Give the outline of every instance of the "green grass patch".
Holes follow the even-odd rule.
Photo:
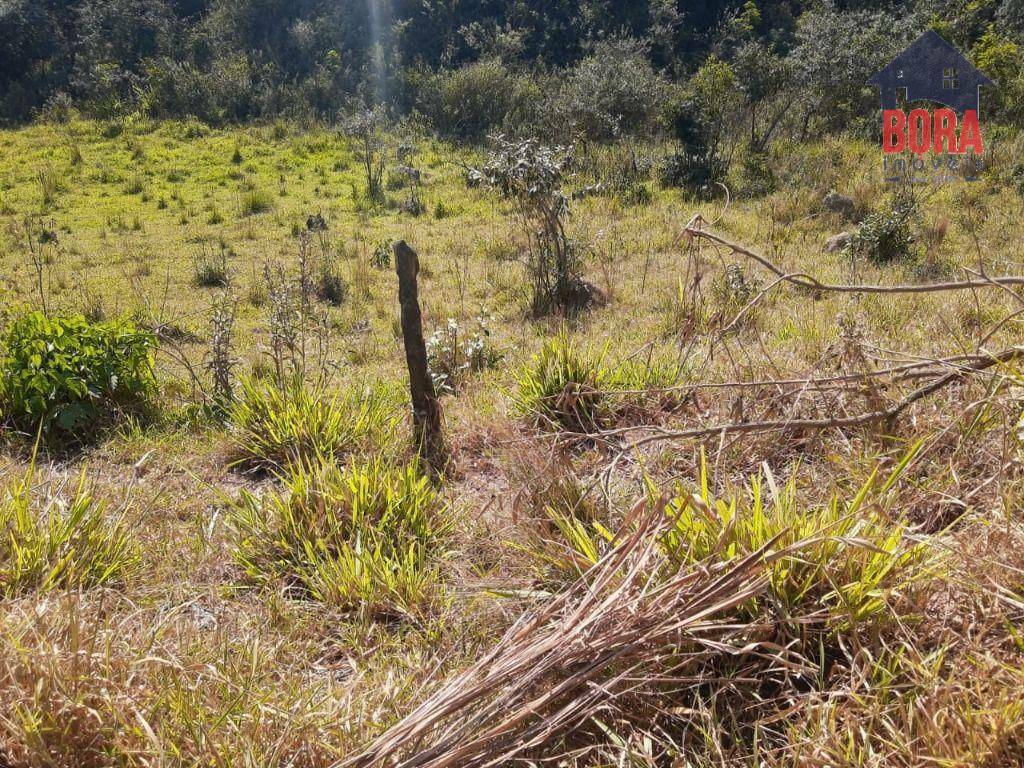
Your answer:
[[[403,468],[380,459],[343,468],[330,462],[295,465],[284,478],[284,490],[262,498],[244,491],[229,520],[237,538],[232,557],[254,583],[287,583],[295,596],[314,600],[371,617],[406,616],[424,611],[437,598],[438,562],[449,521],[443,505],[427,479],[412,465]]]
[[[34,464],[24,475],[9,481],[0,494],[0,594],[9,598],[30,592],[57,589],[78,589],[123,583],[139,563],[139,554],[123,516],[108,518],[103,504],[95,499],[84,475],[73,492],[66,497],[57,489],[38,489],[34,487],[35,469]]]
[[[395,432],[398,416],[391,399],[380,389],[331,395],[297,380],[280,385],[272,379],[242,379],[239,395],[229,411],[231,444],[235,454],[234,465],[242,468],[279,471],[293,465],[320,459],[340,458],[347,453],[385,444]]]
[[[517,404],[542,428],[588,433],[606,428],[630,414],[649,416],[654,408],[672,405],[657,392],[650,398],[645,390],[671,387],[677,376],[669,367],[655,363],[629,360],[616,364],[608,361],[607,348],[601,350],[578,346],[565,331],[545,341],[538,353],[520,371],[517,378]]]

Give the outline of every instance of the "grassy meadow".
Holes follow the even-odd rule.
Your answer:
[[[984,283],[988,277],[1024,274],[1024,200],[1008,179],[1022,143],[998,136],[988,146],[990,168],[979,181],[918,190],[906,255],[884,263],[824,248],[826,239],[893,205],[877,146],[854,141],[775,146],[770,161],[775,188],[761,193],[736,169],[729,193],[702,200],[661,184],[654,167],[616,188],[622,169],[665,148],[630,144],[578,147],[569,180],[568,233],[600,302],[574,315],[533,315],[525,261],[532,242],[508,199],[466,177],[487,155],[416,134],[387,134],[383,201],[368,201],[358,147],[331,129],[283,123],[221,130],[190,123],[72,121],[0,131],[0,329],[33,310],[100,323],[122,320],[153,335],[153,383],[145,409],[115,418],[89,439],[41,438],[25,424],[0,426],[0,766],[188,766],[475,765],[708,766],[1002,766],[1024,762],[1024,484],[1017,439],[1022,368],[1010,350],[1021,342],[1021,285]],[[391,243],[402,238],[418,252],[425,331],[438,363],[450,464],[440,479],[417,469]],[[974,289],[905,293],[832,292],[782,282],[753,260],[683,231],[698,213],[711,233],[763,256],[787,275],[810,275],[824,284],[897,285],[976,280]],[[428,730],[378,754],[364,750],[423,703]],[[595,623],[564,629],[583,591],[616,588],[622,600],[594,606]],[[522,615],[541,616],[560,644],[513,632]],[[670,614],[697,619],[669,627],[653,584],[676,584]],[[856,215],[832,211],[821,202],[832,191],[848,197]],[[297,375],[281,390],[268,383],[285,362]],[[419,169],[418,186],[399,166]]]

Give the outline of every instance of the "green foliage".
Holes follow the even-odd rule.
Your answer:
[[[452,393],[460,389],[470,374],[495,367],[503,356],[492,346],[489,323],[494,319],[484,312],[476,317],[475,329],[464,336],[456,320],[450,317],[445,326],[436,330],[426,341],[429,369],[436,391]]]
[[[975,65],[995,82],[997,87],[993,89],[988,98],[993,101],[997,117],[1010,121],[1018,121],[1024,114],[1024,68],[1022,68],[1022,50],[1018,42],[990,26],[976,42],[972,51],[972,59]]]
[[[622,136],[649,132],[668,93],[668,86],[655,71],[647,59],[642,45],[633,40],[619,38],[600,42],[595,46],[594,51],[569,71],[557,96],[547,107],[549,117],[565,132],[599,140],[608,140]]]
[[[354,154],[362,168],[365,182],[365,198],[376,205],[385,201],[383,178],[386,162],[384,150],[386,142],[385,131],[390,122],[386,109],[380,105],[370,109],[357,107],[343,117],[340,128],[343,135],[350,140]]]
[[[47,489],[43,494],[35,486],[35,467],[34,463],[25,474],[8,482],[0,494],[0,595],[9,598],[35,591],[58,589],[78,589],[123,583],[139,563],[139,555],[123,518],[108,519],[103,505],[95,500],[83,474],[73,493],[65,499],[59,489]]]
[[[254,189],[244,192],[241,203],[241,214],[244,216],[253,216],[268,212],[273,209],[275,204],[274,197],[271,193],[265,190]]]
[[[519,493],[520,505],[525,507],[518,516],[517,539],[509,544],[525,554],[533,564],[537,585],[555,591],[577,580],[607,552],[616,537],[602,522],[603,516],[598,504],[593,501],[588,485],[576,474],[568,460],[537,472],[535,466],[522,467],[522,487]]]
[[[420,107],[430,119],[436,130],[444,136],[462,140],[477,141],[485,138],[489,133],[502,127],[523,99],[523,89],[519,81],[499,59],[490,58],[452,70],[444,70],[428,78],[421,88],[418,97]]]
[[[138,409],[149,401],[156,389],[152,356],[156,341],[154,335],[123,320],[93,323],[78,315],[48,317],[39,312],[31,312],[14,320],[8,330],[0,359],[0,399],[5,417],[22,430],[35,431],[40,425],[45,435],[56,434],[77,440],[87,439],[93,430],[117,414]]]
[[[545,342],[538,353],[520,371],[517,378],[519,408],[533,418],[540,427],[547,429],[563,429],[580,433],[593,432],[609,426],[617,419],[637,410],[646,411],[652,404],[641,390],[670,386],[676,378],[670,369],[658,365],[627,361],[614,366],[606,363],[607,352],[578,348],[564,331]],[[667,405],[662,399],[655,396],[654,405]]]
[[[911,223],[917,211],[915,202],[908,195],[898,194],[887,210],[874,212],[868,215],[852,235],[846,251],[856,256],[863,256],[877,264],[884,264],[909,258],[912,241]]]
[[[397,416],[390,400],[379,390],[331,395],[295,379],[281,386],[268,379],[245,378],[240,383],[240,390],[228,411],[231,424],[230,440],[236,455],[235,465],[251,469],[278,471],[293,465],[311,461],[319,457],[340,459],[344,455],[360,448],[384,444],[392,434],[396,425]]]
[[[371,265],[378,269],[387,269],[391,266],[393,242],[385,240],[378,244],[371,255]]]
[[[222,288],[228,285],[230,281],[230,273],[227,261],[227,249],[223,247],[217,249],[204,249],[202,253],[194,259],[193,266],[192,283],[197,287],[215,287]]]
[[[707,465],[702,462],[699,488],[695,494],[680,487],[667,504],[666,513],[674,523],[661,539],[661,545],[679,569],[726,560],[770,548],[768,608],[778,612],[782,619],[806,626],[819,622],[834,631],[877,625],[895,617],[890,602],[920,576],[925,554],[921,546],[913,543],[906,526],[886,515],[878,504],[867,504],[872,492],[882,495],[892,487],[917,449],[912,450],[878,489],[877,474],[873,474],[849,503],[834,499],[824,506],[808,509],[800,504],[795,478],[778,488],[770,474],[766,478],[770,498],[766,498],[763,478],[752,478],[746,495],[716,500],[710,493]],[[652,488],[652,499],[659,495]]]
[[[741,118],[741,106],[735,72],[729,63],[711,55],[702,65],[687,84],[681,96],[669,109],[672,131],[680,146],[675,153],[666,157],[662,165],[660,174],[662,185],[680,187],[704,196],[710,196],[716,183],[723,181],[730,167],[734,143],[730,130]]]
[[[369,617],[407,616],[424,610],[435,600],[440,552],[450,526],[446,511],[428,480],[413,466],[401,467],[377,460],[343,468],[328,460],[296,465],[284,478],[284,490],[261,498],[244,491],[229,519],[238,539],[232,556],[251,579],[258,583],[285,582],[296,597],[316,600],[344,610],[358,611]]]
[[[543,314],[556,310],[572,313],[584,308],[591,300],[580,277],[580,251],[566,233],[566,221],[570,212],[569,199],[563,191],[564,178],[572,163],[572,156],[562,148],[546,146],[535,140],[511,141],[499,137],[497,150],[492,152],[483,171],[483,178],[513,201],[519,225],[530,246],[528,265],[533,292],[532,305],[535,314]]]

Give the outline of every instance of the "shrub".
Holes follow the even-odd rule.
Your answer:
[[[381,241],[375,248],[371,256],[371,265],[378,269],[386,269],[390,267],[392,256],[392,249],[393,245],[391,241]]]
[[[320,458],[339,457],[357,448],[385,441],[395,427],[396,417],[390,402],[381,391],[330,396],[295,380],[280,386],[269,380],[246,378],[241,381],[239,394],[229,411],[232,427],[230,438],[236,457],[233,465],[253,469],[280,471],[290,466]]]
[[[829,631],[847,630],[862,625],[875,625],[893,616],[888,602],[917,576],[925,554],[921,546],[911,543],[906,526],[886,515],[879,504],[867,505],[871,492],[883,493],[891,488],[913,456],[912,450],[878,490],[874,473],[849,503],[836,500],[811,510],[798,503],[796,484],[792,477],[781,490],[773,488],[771,500],[766,499],[761,478],[752,478],[747,494],[717,500],[710,495],[707,465],[703,462],[696,494],[679,487],[667,504],[666,513],[674,523],[661,540],[661,545],[679,569],[750,554],[769,546],[776,553],[802,541],[798,549],[773,558],[768,568],[770,583],[767,608],[779,613],[784,623],[794,619],[803,632],[814,624],[825,624]]]
[[[401,616],[416,612],[431,602],[438,573],[436,561],[449,526],[444,508],[426,477],[413,466],[403,468],[378,460],[343,468],[329,461],[296,465],[284,479],[284,491],[261,498],[245,491],[229,519],[238,539],[232,556],[254,582],[262,584],[284,581],[295,597],[317,600],[344,610],[358,610],[368,617]]]
[[[608,141],[623,134],[651,134],[655,128],[655,119],[669,88],[647,60],[642,44],[632,40],[606,40],[597,44],[592,53],[583,59],[568,73],[563,86],[548,108],[563,129],[578,132],[589,138]]]
[[[580,276],[580,257],[577,246],[566,234],[566,221],[570,213],[569,199],[562,190],[563,178],[572,158],[563,149],[543,146],[535,140],[511,141],[499,138],[497,151],[491,154],[483,173],[490,184],[514,202],[517,219],[529,244],[528,266],[533,290],[532,305],[535,314],[542,314],[558,309],[567,312],[579,311],[591,301],[591,295]]]
[[[354,152],[362,168],[366,186],[366,198],[373,203],[379,203],[384,201],[383,177],[386,161],[384,154],[386,140],[384,132],[389,123],[388,115],[383,107],[378,106],[371,109],[358,108],[344,117],[341,123],[341,131],[352,143]]]
[[[152,354],[156,341],[155,336],[123,320],[93,323],[78,315],[50,317],[34,311],[13,321],[7,333],[0,362],[0,402],[5,416],[17,427],[33,431],[40,426],[44,435],[56,432],[67,438],[83,439],[103,420],[144,406],[155,392]]]
[[[847,247],[847,252],[855,256],[864,256],[874,263],[883,264],[907,258],[910,254],[910,246],[913,241],[910,224],[916,213],[916,203],[908,196],[900,194],[895,199],[889,209],[869,214],[854,232]]]
[[[273,209],[275,203],[274,197],[271,193],[264,190],[255,189],[247,192],[243,195],[241,205],[241,212],[243,216],[251,216],[265,213]]]
[[[663,185],[681,187],[705,196],[710,194],[715,184],[723,180],[729,171],[735,144],[734,128],[741,116],[741,102],[736,85],[736,76],[730,64],[712,55],[704,63],[687,84],[683,93],[667,110],[675,138],[680,144],[680,148],[663,162],[661,178]]]
[[[517,540],[510,545],[523,552],[533,564],[537,585],[556,591],[574,582],[601,559],[614,541],[614,536],[604,523],[606,515],[590,493],[592,486],[577,474],[568,459],[546,457],[542,465],[525,459],[513,467],[514,478],[521,489],[517,497]]]
[[[336,262],[332,259],[326,257],[320,260],[318,270],[317,293],[319,299],[333,306],[341,306],[348,295],[349,286],[338,270]]]
[[[438,73],[425,83],[419,96],[420,106],[440,134],[459,140],[480,140],[502,125],[513,106],[516,90],[516,80],[499,59],[491,58],[482,60],[459,68]]]
[[[123,582],[139,562],[138,550],[132,544],[124,518],[107,519],[103,505],[95,500],[83,476],[70,498],[62,498],[61,489],[48,489],[40,495],[34,487],[35,469],[34,463],[23,477],[14,478],[0,493],[0,594],[8,598],[24,594],[32,590],[80,589]]]

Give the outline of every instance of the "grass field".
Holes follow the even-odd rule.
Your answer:
[[[920,191],[909,256],[884,265],[822,249],[828,237],[855,226],[821,204],[835,190],[866,214],[890,205],[878,148],[852,141],[777,148],[771,157],[777,189],[754,197],[737,174],[730,202],[697,200],[646,177],[642,194],[592,194],[573,200],[569,227],[603,303],[572,318],[531,316],[525,233],[497,192],[464,181],[485,155],[412,134],[389,136],[385,202],[369,203],[356,150],[334,131],[283,124],[218,131],[190,123],[109,125],[75,120],[0,132],[0,325],[33,310],[129,321],[156,334],[156,393],[144,418],[123,419],[86,444],[36,442],[32,430],[8,428],[0,454],[4,486],[0,551],[0,766],[320,766],[420,754],[409,765],[483,765],[482,756],[574,765],[1009,765],[1024,762],[1024,559],[1019,448],[1021,287],[984,281],[1024,273],[1024,200],[1006,179],[1021,142],[994,140],[982,180]],[[440,481],[420,476],[410,437],[405,362],[390,242],[404,238],[421,256],[420,295],[427,335],[457,323],[457,346],[475,339],[483,352],[442,399],[451,463]],[[291,321],[310,400],[280,420],[323,455],[280,461],[262,407],[281,415],[261,385],[275,365],[275,328]],[[889,285],[976,281],[974,289],[879,294],[818,290],[780,281],[753,260],[683,230],[700,213],[708,231],[763,256],[785,272],[830,284]],[[213,407],[217,306],[236,315],[226,352],[237,406]],[[574,189],[614,176],[630,147],[581,150]],[[401,143],[416,144],[423,214],[402,212],[411,189],[393,154]],[[280,294],[309,278],[314,306],[282,314]],[[402,731],[401,720],[422,703],[423,735]],[[671,605],[652,596],[653,583],[675,585]],[[61,540],[61,524],[80,506],[84,519]],[[531,630],[505,633],[525,614],[539,617]],[[592,624],[572,615],[580,604],[593,609]],[[584,372],[569,376],[543,354]],[[384,733],[381,752],[363,751]]]

